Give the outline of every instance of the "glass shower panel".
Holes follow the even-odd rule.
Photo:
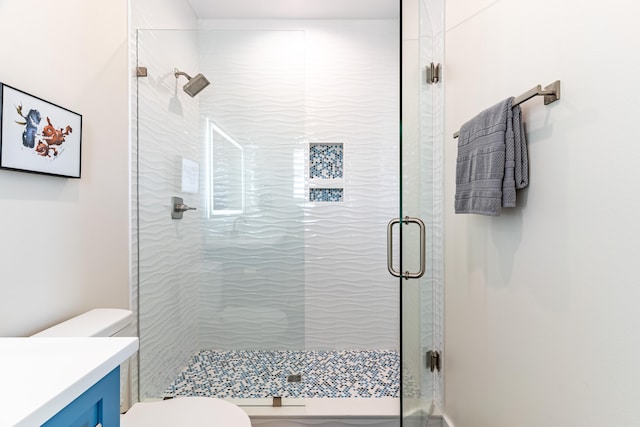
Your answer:
[[[137,66],[147,68],[147,76],[137,78],[137,159],[138,299],[140,350],[140,398],[158,398],[195,353],[204,348],[286,350],[304,348],[305,317],[304,294],[304,132],[305,79],[304,74],[304,31],[232,31],[140,30],[137,34]],[[193,98],[181,90],[187,79],[174,77],[175,68],[192,75],[203,73],[212,84]],[[171,197],[182,197],[185,204],[198,210],[185,211],[182,220],[171,219]]]
[[[326,20],[294,22],[291,31],[204,30],[144,30],[137,33],[137,66],[147,68],[147,76],[137,78],[137,171],[138,307],[140,343],[140,399],[188,395],[190,389],[224,398],[313,397],[398,397],[398,355],[399,293],[397,281],[386,272],[385,224],[399,212],[399,107],[398,20]],[[193,365],[206,358],[206,373],[222,372],[236,396],[203,385],[201,376],[185,378]],[[201,72],[212,83],[193,98],[184,92],[185,76],[175,77],[176,69],[193,76]],[[180,197],[190,208],[180,220],[171,219],[172,197]],[[273,372],[301,375],[299,384]],[[335,382],[338,375],[348,385],[337,390]],[[225,364],[222,369],[210,369],[213,361]],[[256,385],[252,390],[244,387],[245,381]],[[233,23],[250,29],[250,23]]]
[[[425,227],[424,255],[421,251],[420,230],[415,222],[402,222],[402,271],[415,272],[419,270],[421,258],[425,259],[425,274],[416,279],[401,279],[402,295],[402,358],[403,368],[402,413],[404,426],[424,426],[436,407],[442,404],[439,368],[430,369],[428,355],[437,353],[441,359],[442,347],[442,223],[442,191],[443,89],[442,82],[426,83],[426,67],[432,63],[443,63],[443,12],[444,2],[440,0],[419,0],[419,38],[416,45],[413,40],[405,42],[405,48],[417,59],[403,76],[405,111],[409,111],[403,121],[403,129],[412,128],[403,135],[402,152],[402,217],[421,218]]]
[[[424,352],[431,350],[437,353],[439,366],[423,378],[422,389],[430,393],[435,406],[441,410],[444,406],[442,377],[444,342],[444,231],[444,205],[443,181],[444,143],[444,84],[443,75],[445,32],[444,22],[445,0],[420,0],[420,56],[420,69],[425,70],[432,62],[441,67],[436,81],[430,84],[423,84],[420,91],[420,144],[430,148],[420,167],[421,175],[429,185],[423,196],[420,209],[427,222],[427,232],[430,237],[427,242],[426,248],[427,270],[427,292],[422,292],[421,303],[427,313],[422,316],[422,340]]]

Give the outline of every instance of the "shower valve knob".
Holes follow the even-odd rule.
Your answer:
[[[184,204],[175,204],[174,207],[174,211],[179,212],[184,212],[188,210],[196,210],[198,209],[194,207],[190,207]]]
[[[179,197],[172,197],[171,200],[172,209],[171,216],[172,219],[182,219],[184,212],[190,210],[198,210],[194,207],[190,207],[183,203],[183,199]]]

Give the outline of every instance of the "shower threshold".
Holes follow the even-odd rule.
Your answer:
[[[306,398],[280,398],[279,403],[277,398],[224,398],[222,399],[243,407],[271,407],[275,408],[284,407],[304,407],[306,404]]]
[[[315,398],[293,399],[295,404],[287,404],[284,398],[282,407],[275,407],[268,405],[259,405],[261,400],[268,404],[267,399],[225,399],[241,407],[252,419],[267,418],[316,418],[345,419],[349,418],[366,419],[370,418],[381,419],[398,419],[400,412],[400,398],[387,397],[385,398]]]

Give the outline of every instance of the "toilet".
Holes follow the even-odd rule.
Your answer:
[[[251,427],[251,423],[247,414],[239,407],[229,402],[217,398],[201,397],[181,397],[167,400],[135,403],[126,413],[121,416],[121,427],[173,427],[177,426],[194,427]],[[35,337],[105,337],[116,336],[131,324],[133,319],[133,314],[130,310],[116,309],[95,309],[73,318],[33,335]]]

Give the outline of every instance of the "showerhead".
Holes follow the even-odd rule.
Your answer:
[[[206,87],[210,84],[210,83],[204,75],[200,73],[193,77],[193,78],[184,72],[180,71],[176,68],[174,72],[176,79],[181,75],[185,76],[189,81],[183,86],[183,90],[192,97],[194,97]]]

